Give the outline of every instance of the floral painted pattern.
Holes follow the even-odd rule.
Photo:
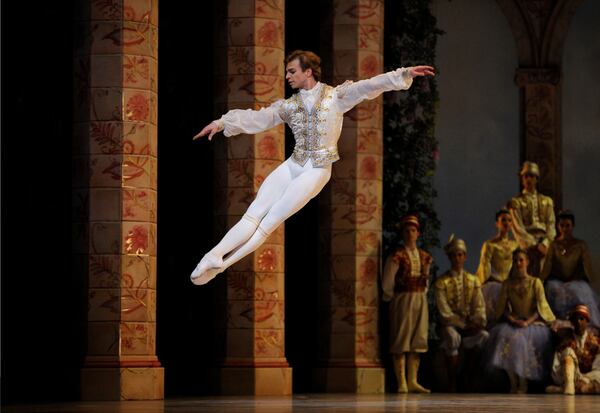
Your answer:
[[[357,253],[364,253],[376,250],[379,244],[380,240],[380,233],[370,231],[368,232],[362,231],[357,232]]]
[[[265,248],[260,254],[257,261],[259,271],[274,271],[277,267],[277,254],[275,250],[271,248]]]
[[[273,21],[267,21],[258,31],[258,42],[261,46],[274,47],[279,43],[282,36],[280,32],[280,25]]]
[[[150,107],[148,99],[142,93],[138,93],[130,97],[126,105],[125,110],[125,119],[132,121],[141,121],[148,120],[148,116],[150,111]]]
[[[149,76],[149,70],[150,66],[149,62],[149,58],[142,56],[123,56],[124,79],[125,83],[130,85],[134,85],[138,84],[142,80],[148,80]]]
[[[367,25],[359,25],[359,49],[366,49],[370,47],[378,49],[379,48],[379,44],[381,32],[381,28],[379,26]]]
[[[363,20],[374,16],[378,14],[380,9],[382,5],[383,0],[370,0],[366,2],[361,1],[356,4],[349,7],[345,9],[342,13],[351,17]]]
[[[360,63],[360,73],[361,77],[365,78],[369,78],[374,76],[378,74],[380,70],[379,62],[376,56],[372,54],[370,54],[363,59]]]
[[[370,156],[367,156],[362,159],[360,166],[360,172],[359,176],[363,179],[377,179],[378,171],[378,164],[375,158]]]
[[[256,355],[264,357],[266,356],[271,357],[284,357],[284,342],[282,330],[269,330],[259,329],[261,330],[256,330],[254,340]]]
[[[279,144],[278,140],[275,136],[271,134],[267,134],[259,141],[258,146],[258,153],[260,158],[265,159],[276,159],[279,154]]]
[[[148,232],[145,226],[140,225],[136,225],[129,231],[125,239],[125,244],[127,253],[134,254],[143,254],[148,248]]]

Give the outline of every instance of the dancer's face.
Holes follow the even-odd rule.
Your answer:
[[[451,252],[448,256],[451,263],[452,269],[456,271],[461,271],[464,267],[467,257],[465,252],[461,250],[456,250],[458,251]]]
[[[309,68],[303,71],[298,59],[294,59],[286,65],[286,80],[289,84],[292,89],[300,89],[305,88],[307,84],[307,80],[312,76],[312,69]]]
[[[587,327],[588,323],[588,321],[586,317],[580,314],[573,314],[570,318],[570,320],[574,327],[575,333],[580,336],[584,333]]]
[[[511,214],[501,214],[498,218],[496,222],[496,226],[499,231],[503,232],[507,232],[511,227],[512,223],[512,219],[510,215]]]
[[[514,257],[513,264],[517,268],[519,273],[522,274],[526,274],[527,268],[529,261],[527,255],[523,253],[519,253]]]
[[[420,234],[419,230],[414,226],[412,225],[405,225],[402,231],[404,243],[409,244],[415,244]]]
[[[523,188],[527,190],[528,192],[532,192],[536,189],[537,185],[538,178],[536,174],[527,173],[522,176],[522,180]]]
[[[561,235],[564,237],[571,237],[573,234],[573,229],[574,227],[572,221],[569,219],[560,219],[558,225],[559,230]]]

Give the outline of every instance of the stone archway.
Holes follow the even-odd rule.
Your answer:
[[[515,81],[520,89],[520,161],[529,160],[537,162],[542,170],[542,178],[539,186],[540,192],[550,195],[558,208],[562,203],[561,83],[563,47],[571,20],[582,0],[496,0],[509,22],[516,41],[519,65],[516,71]]]

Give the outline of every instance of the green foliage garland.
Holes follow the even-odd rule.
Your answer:
[[[402,217],[408,213],[416,213],[422,223],[421,247],[428,251],[440,245],[438,237],[440,223],[434,208],[434,200],[436,193],[433,183],[433,178],[438,156],[438,144],[434,134],[435,111],[439,98],[435,78],[416,78],[414,83],[408,91],[389,93],[384,103],[384,120],[383,227],[384,249],[385,257],[402,239],[396,227]],[[388,70],[404,67],[426,64],[435,66],[435,50],[438,36],[444,33],[436,27],[436,20],[429,8],[431,0],[388,0],[385,5],[386,14],[385,29],[385,65]]]

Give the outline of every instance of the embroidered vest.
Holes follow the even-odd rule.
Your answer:
[[[291,129],[295,138],[295,146],[292,156],[294,161],[303,166],[310,159],[314,167],[320,167],[328,165],[340,159],[337,148],[337,141],[340,135],[343,119],[343,113],[339,112],[335,106],[335,88],[322,84],[320,93],[312,109],[307,111],[299,92],[286,100],[280,112],[281,117]]]

